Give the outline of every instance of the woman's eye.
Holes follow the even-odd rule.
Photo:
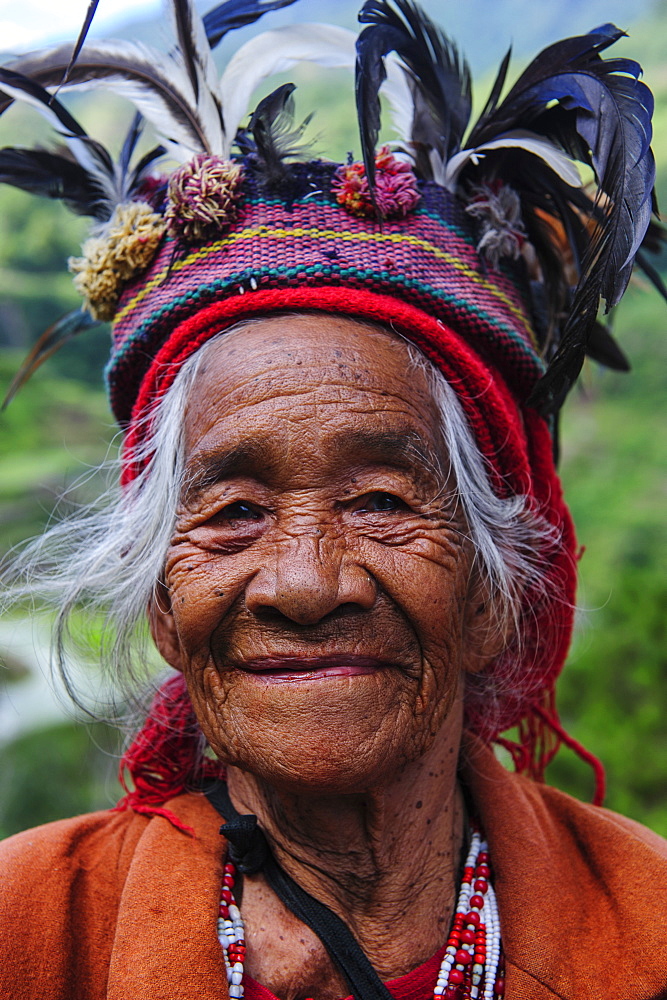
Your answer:
[[[252,521],[259,520],[261,516],[260,512],[256,509],[248,504],[241,501],[237,501],[221,509],[215,516],[216,520],[228,522],[233,521]]]
[[[399,498],[392,494],[384,492],[374,492],[368,494],[360,499],[361,506],[357,508],[357,512],[391,512],[409,510],[408,506]]]

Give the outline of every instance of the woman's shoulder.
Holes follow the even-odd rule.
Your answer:
[[[118,864],[124,854],[130,854],[146,823],[147,819],[133,813],[104,810],[42,825],[11,836],[0,843],[0,870],[4,890],[27,879],[49,876],[49,881],[77,870],[88,871],[102,864],[108,871],[113,858]]]
[[[146,929],[165,909],[165,898],[171,899],[172,913],[186,897],[185,886],[208,881],[219,887],[220,846],[219,819],[205,799],[195,794],[185,794],[167,803],[157,816],[140,815],[131,810],[98,812],[49,824],[20,833],[0,844],[0,996],[20,1000],[71,1000],[75,997],[97,1000],[106,997],[112,952],[122,958],[134,948],[145,951],[148,960],[159,936]],[[195,890],[194,906],[210,907],[209,894],[202,894],[203,904]],[[174,881],[180,899],[168,896]]]

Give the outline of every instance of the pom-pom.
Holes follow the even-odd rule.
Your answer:
[[[337,171],[332,187],[338,203],[352,214],[364,217],[373,217],[376,213],[376,206],[383,218],[404,217],[415,207],[420,198],[415,177],[410,164],[394,156],[386,145],[375,156],[376,171],[375,178],[375,206],[372,200],[364,166],[360,161],[342,166]]]
[[[69,270],[75,274],[74,285],[84,299],[85,307],[96,320],[107,321],[113,319],[120,294],[126,282],[149,266],[165,231],[164,219],[145,202],[128,202],[118,206],[100,234],[87,240],[82,246],[83,257],[68,259]]]
[[[223,158],[202,153],[196,155],[193,159],[176,170],[170,179],[168,190],[168,206],[165,215],[170,235],[187,243],[214,239],[236,219],[239,188],[243,175],[243,167]]]
[[[525,229],[521,216],[521,204],[518,194],[510,187],[499,182],[474,188],[474,198],[465,210],[470,215],[481,220],[482,228],[482,237],[477,246],[478,253],[486,258],[493,267],[497,268],[502,256],[517,259],[526,239]]]

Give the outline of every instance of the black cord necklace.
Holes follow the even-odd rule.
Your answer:
[[[205,789],[205,794],[211,804],[226,821],[220,828],[220,832],[229,842],[229,855],[238,873],[252,874],[261,870],[271,888],[288,909],[317,935],[348,983],[355,1000],[393,1000],[392,995],[382,981],[346,924],[325,905],[306,892],[283,870],[274,857],[264,834],[258,824],[256,815],[240,815],[231,802],[226,782],[218,780]]]

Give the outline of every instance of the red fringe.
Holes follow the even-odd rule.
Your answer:
[[[595,789],[592,802],[597,806],[603,806],[606,790],[606,779],[603,763],[566,731],[559,718],[554,703],[554,692],[548,692],[545,698],[546,705],[534,704],[529,713],[517,727],[518,740],[498,737],[493,741],[505,749],[511,756],[516,772],[526,774],[535,780],[541,782],[545,780],[546,769],[553,760],[561,745],[565,745],[591,767],[595,782]]]
[[[194,713],[183,677],[180,673],[168,679],[157,691],[144,725],[122,757],[119,769],[119,779],[126,793],[115,807],[117,811],[131,810],[145,815],[162,816],[183,832],[194,835],[194,830],[164,807],[164,803],[209,777],[224,777],[225,769],[219,762],[207,758],[203,752],[203,737]],[[131,778],[134,788],[128,788],[127,775]]]

